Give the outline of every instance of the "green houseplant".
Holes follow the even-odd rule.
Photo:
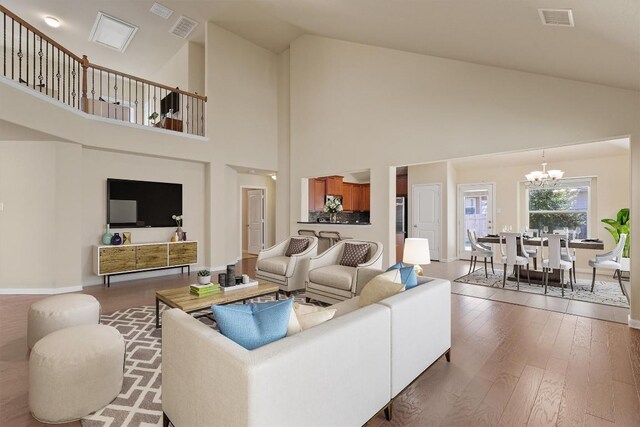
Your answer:
[[[210,270],[202,269],[198,271],[197,275],[198,279],[198,283],[202,285],[206,285],[212,282],[210,278],[211,274]]]
[[[616,219],[605,218],[600,221],[608,225],[604,227],[613,237],[616,244],[619,242],[620,234],[627,234],[627,239],[623,251],[622,257],[628,259],[630,256],[630,238],[629,234],[630,226],[630,212],[629,208],[622,208],[617,214]],[[629,270],[623,268],[624,272]]]

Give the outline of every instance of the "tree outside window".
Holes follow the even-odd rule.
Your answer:
[[[589,193],[589,185],[576,185],[574,186],[565,186],[558,188],[530,189],[528,193],[529,203],[529,228],[541,230],[547,225],[549,232],[566,227],[572,230],[579,226],[582,236],[586,236],[588,228]]]

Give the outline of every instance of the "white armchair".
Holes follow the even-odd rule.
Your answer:
[[[363,241],[351,239],[340,241],[318,256],[314,257],[309,260],[305,297],[307,301],[315,300],[332,304],[352,298],[356,295],[356,285],[358,281],[359,270],[363,268],[382,268],[383,246],[381,242]],[[369,244],[369,250],[365,262],[359,264],[355,267],[340,265],[346,243],[361,244]]]
[[[617,246],[611,251],[600,255],[596,255],[595,259],[589,260],[589,264],[593,269],[591,292],[594,290],[596,273],[597,268],[602,268],[612,270],[616,270],[619,284],[623,294],[626,295],[621,279],[621,269],[622,267],[620,262],[627,238],[627,234],[620,234]]]
[[[260,251],[256,264],[256,278],[278,284],[281,290],[288,294],[293,291],[305,288],[305,280],[307,273],[309,259],[317,255],[318,243],[318,238],[311,236],[295,236],[277,244],[270,248]],[[307,247],[303,252],[289,256],[285,255],[292,238],[309,240]]]

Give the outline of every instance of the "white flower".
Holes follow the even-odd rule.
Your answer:
[[[172,215],[172,219],[176,220],[177,218],[177,216],[176,215]]]

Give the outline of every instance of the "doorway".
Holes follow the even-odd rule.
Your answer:
[[[413,224],[411,230],[411,237],[424,238],[428,239],[431,259],[436,260],[440,260],[441,237],[441,184],[417,184],[412,186],[412,218]]]
[[[458,217],[457,221],[458,225],[458,257],[461,259],[470,259],[471,255],[471,248],[467,231],[469,229],[474,229],[479,237],[494,233],[495,215],[494,203],[495,197],[495,184],[491,183],[481,183],[479,184],[458,184],[458,198],[457,202],[458,210]]]
[[[247,256],[255,256],[264,248],[265,236],[265,189],[261,188],[242,188],[242,252],[243,258]]]

